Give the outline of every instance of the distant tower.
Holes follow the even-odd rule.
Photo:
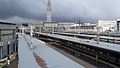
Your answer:
[[[51,2],[52,1],[48,0],[47,7],[47,22],[51,22]]]

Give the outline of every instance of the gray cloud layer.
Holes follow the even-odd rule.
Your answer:
[[[78,19],[85,20],[83,21],[90,20],[107,19],[115,19],[120,18],[120,11],[119,13],[120,9],[120,0],[51,0],[52,2],[52,16],[53,14],[52,19],[55,21],[74,21]],[[0,0],[0,19],[7,19],[13,17],[17,17],[17,16],[21,18],[31,19],[44,20],[46,19],[46,10],[47,0]]]

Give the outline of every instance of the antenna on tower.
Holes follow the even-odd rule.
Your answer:
[[[51,22],[51,2],[52,1],[48,0],[47,7],[47,22]]]

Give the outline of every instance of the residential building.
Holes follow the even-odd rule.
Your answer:
[[[97,26],[101,27],[100,32],[113,31],[117,31],[117,21],[113,21],[105,20],[98,20]]]
[[[69,31],[72,32],[78,32],[76,33],[83,32],[96,32],[98,30],[96,29],[97,25],[95,24],[80,24],[82,25],[72,26]]]

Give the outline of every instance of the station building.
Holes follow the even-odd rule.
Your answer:
[[[0,22],[0,61],[5,58],[10,56],[11,54],[16,53],[17,53],[18,45],[17,37],[16,32],[16,24],[3,22]]]

